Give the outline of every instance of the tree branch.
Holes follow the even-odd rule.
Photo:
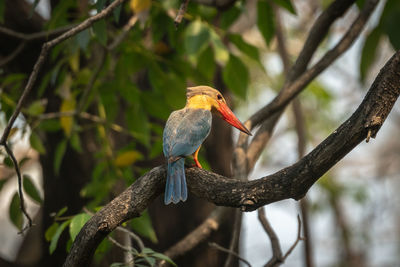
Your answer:
[[[250,123],[250,128],[253,128],[262,122],[276,112],[280,111],[299,93],[317,76],[329,66],[329,65],[346,51],[360,34],[365,25],[376,6],[379,0],[368,0],[357,18],[349,28],[349,29],[337,45],[336,45],[330,50],[311,68],[305,72],[297,79],[289,85],[284,86],[280,93],[266,106],[257,112],[249,119]]]
[[[276,234],[269,222],[265,214],[265,210],[264,207],[262,207],[258,209],[258,218],[260,222],[268,236],[270,240],[272,249],[272,253],[273,255],[266,265],[267,266],[274,266],[278,264],[276,263],[282,263],[283,259],[280,242],[279,239]]]
[[[18,189],[20,204],[20,208],[22,212],[27,219],[28,220],[28,224],[27,226],[22,228],[22,230],[18,233],[22,234],[25,230],[30,228],[32,225],[32,220],[25,208],[23,192],[22,188],[22,184],[23,182],[22,177],[18,163],[12,151],[7,144],[5,142],[4,146],[7,153],[10,157],[12,161],[17,175],[18,181]]]
[[[194,248],[198,244],[204,241],[208,237],[210,233],[218,230],[221,223],[226,216],[228,209],[221,207],[217,207],[205,221],[199,226],[176,244],[163,253],[172,259],[184,254]]]
[[[230,249],[227,249],[213,242],[208,244],[210,245],[210,246],[221,251],[229,254],[234,256],[240,260],[248,266],[251,267],[251,265],[246,259],[242,258],[239,254],[234,251]]]
[[[368,131],[372,130],[372,138],[377,133],[390,112],[400,93],[400,50],[385,64],[359,107],[345,122],[312,151],[296,163],[275,173],[256,180],[248,181],[241,181],[230,179],[202,169],[192,168],[186,170],[189,190],[195,195],[221,206],[227,206],[240,208],[244,211],[251,211],[270,203],[285,199],[292,198],[297,200],[303,197],[311,186],[326,172],[357,145],[365,139]],[[166,166],[159,166],[144,175],[122,193],[93,216],[84,226],[74,241],[64,266],[88,266],[95,250],[103,238],[123,222],[138,216],[163,190],[166,176]]]
[[[29,42],[30,41],[34,41],[39,39],[43,39],[47,38],[64,33],[67,31],[71,30],[75,27],[77,26],[73,25],[68,25],[49,31],[44,31],[32,33],[24,33],[18,32],[8,28],[1,26],[0,27],[0,33],[7,35],[14,38]]]

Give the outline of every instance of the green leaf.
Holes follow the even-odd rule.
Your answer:
[[[118,24],[119,22],[121,13],[122,5],[117,6],[113,11],[113,14],[115,22],[116,23]]]
[[[223,43],[221,39],[217,33],[211,28],[209,29],[211,42],[214,50],[215,59],[218,63],[223,64],[225,64],[229,58],[229,52],[225,45]]]
[[[28,161],[32,158],[27,157],[25,157],[21,159],[18,164],[20,168]]]
[[[150,115],[160,119],[165,120],[168,118],[169,114],[171,111],[167,104],[165,103],[165,99],[159,94],[157,94],[153,92],[142,92],[141,96],[141,100],[143,104],[143,109]]]
[[[36,116],[41,114],[45,111],[45,107],[42,102],[43,101],[38,100],[36,101],[35,101],[28,107],[27,112],[29,115]]]
[[[36,187],[32,181],[32,178],[28,175],[24,174],[23,177],[23,186],[24,190],[32,199],[41,204],[43,201],[40,195],[39,191]]]
[[[197,65],[197,70],[195,71],[199,71],[207,80],[206,83],[209,83],[213,80],[216,67],[216,65],[213,59],[214,59],[214,55],[212,50],[210,46],[209,46],[199,55]]]
[[[223,70],[223,79],[228,88],[236,95],[244,99],[246,98],[247,88],[249,80],[249,74],[246,66],[242,62],[239,58],[231,54],[228,62],[226,66]]]
[[[54,170],[56,175],[58,176],[63,158],[66,150],[67,144],[67,140],[64,139],[58,144],[55,151],[54,160]]]
[[[136,139],[148,148],[150,145],[150,127],[147,115],[144,111],[141,106],[137,105],[136,104],[133,108],[126,110],[125,115],[126,113],[126,120],[128,128]]]
[[[376,50],[382,35],[382,33],[380,27],[378,26],[368,35],[365,41],[362,51],[361,59],[360,64],[360,73],[361,81],[363,81],[364,82],[369,69],[374,61],[376,56]]]
[[[155,253],[151,254],[151,256],[160,260],[164,260],[174,266],[177,267],[177,264],[172,261],[172,259],[165,255],[160,253]]]
[[[45,154],[46,152],[45,148],[40,138],[35,132],[31,132],[30,140],[30,144],[32,148],[33,148],[40,154]]]
[[[296,13],[295,9],[292,4],[291,1],[292,0],[274,0],[274,2],[278,5],[282,7],[291,13],[295,15],[296,15]]]
[[[80,48],[84,51],[86,50],[90,41],[90,33],[89,29],[85,29],[77,34],[75,38],[76,42]]]
[[[69,226],[69,230],[72,241],[74,241],[77,235],[85,224],[91,217],[90,215],[85,213],[83,213],[76,215],[74,218],[73,217]]]
[[[59,223],[57,222],[55,222],[46,230],[45,235],[45,239],[49,242],[50,242],[57,230],[59,226]]]
[[[395,50],[399,50],[400,48],[400,36],[399,32],[400,18],[400,5],[398,5],[396,9],[391,12],[384,18],[383,29],[386,33],[389,38],[390,42]]]
[[[266,1],[258,1],[257,4],[257,25],[267,45],[269,46],[275,34],[274,17],[273,11],[271,5]]]
[[[221,28],[226,30],[229,27],[238,19],[241,13],[241,10],[235,5],[233,5],[233,6],[224,12],[222,12],[221,17],[220,26]]]
[[[96,8],[97,12],[101,12],[104,8],[107,1],[108,0],[97,0],[96,3]]]
[[[73,133],[70,138],[69,140],[72,148],[79,153],[81,153],[83,152],[80,140],[79,134],[77,133]]]
[[[196,55],[203,51],[206,47],[209,41],[210,37],[210,35],[209,28],[202,23],[201,20],[197,19],[190,23],[189,25],[186,29],[184,37],[184,45],[186,52],[186,54],[194,59]]]
[[[356,3],[356,4],[360,10],[364,7],[365,3],[365,0],[357,0]]]
[[[130,83],[126,84],[124,85],[126,86],[121,86],[117,88],[118,91],[121,95],[124,100],[131,104],[138,103],[140,100],[140,90],[134,84]]]
[[[103,46],[106,46],[107,44],[107,32],[106,21],[103,19],[95,23],[94,23],[92,27],[96,37]]]
[[[63,215],[68,209],[68,207],[66,206],[64,207],[58,211],[55,217],[57,218]]]
[[[6,156],[5,158],[4,156],[3,164],[8,167],[11,168],[15,167],[14,166],[12,159],[8,156]]]
[[[230,34],[229,37],[230,41],[242,52],[254,60],[260,63],[260,57],[258,48],[254,47],[256,46],[251,45],[244,41],[241,35],[237,34]]]
[[[20,230],[22,229],[23,219],[22,213],[20,209],[20,202],[19,195],[16,193],[14,193],[11,203],[9,207],[9,216],[11,220],[12,223]]]
[[[49,248],[49,253],[52,254],[55,250],[57,246],[58,241],[61,235],[64,230],[68,225],[71,221],[72,220],[67,220],[58,227],[51,240]]]
[[[40,122],[39,128],[44,131],[49,132],[55,132],[60,130],[61,129],[61,125],[59,119],[50,119],[48,120],[44,120]]]
[[[154,243],[158,242],[156,234],[153,228],[151,220],[147,211],[148,210],[144,211],[140,217],[136,218],[131,221],[131,225],[133,230],[142,236],[147,238]]]
[[[1,192],[2,188],[4,185],[8,180],[9,179],[1,179],[0,182],[0,190]]]
[[[142,154],[138,151],[134,150],[127,150],[129,151],[125,151],[120,154],[115,158],[114,163],[117,167],[126,167],[131,165],[138,160],[142,159],[143,158]]]

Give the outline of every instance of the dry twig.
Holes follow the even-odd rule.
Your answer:
[[[240,260],[248,266],[251,267],[251,265],[246,259],[242,258],[239,254],[232,250],[228,249],[225,248],[219,245],[214,242],[210,242],[209,245],[210,246],[221,251],[229,254],[234,256]]]
[[[186,12],[188,6],[189,0],[182,0],[182,2],[179,9],[178,13],[174,21],[175,25],[175,27],[179,27],[178,26],[181,22]]]

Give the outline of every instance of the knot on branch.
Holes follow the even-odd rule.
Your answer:
[[[103,232],[109,232],[108,229],[108,223],[104,221],[102,222],[100,222],[98,226],[98,231]]]
[[[382,125],[383,123],[383,121],[382,117],[374,115],[374,116],[364,124],[364,127],[368,130],[366,140],[367,144],[372,136],[373,139],[374,138],[375,138],[378,131]]]
[[[240,208],[242,212],[248,211],[252,211],[256,209],[257,209],[256,202],[257,204],[257,200],[253,197],[251,198],[243,198],[240,202]]]

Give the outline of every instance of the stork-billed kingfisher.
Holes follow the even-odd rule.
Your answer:
[[[172,112],[167,121],[163,134],[163,152],[167,160],[168,167],[164,201],[166,205],[172,202],[175,204],[182,200],[184,202],[187,198],[187,189],[184,166],[185,157],[192,155],[197,167],[202,168],[197,157],[201,145],[210,132],[212,119],[212,112],[218,112],[224,120],[246,134],[251,135],[250,131],[245,127],[233,113],[227,105],[225,100],[219,91],[208,86],[187,87],[187,97],[186,106],[182,109]]]

